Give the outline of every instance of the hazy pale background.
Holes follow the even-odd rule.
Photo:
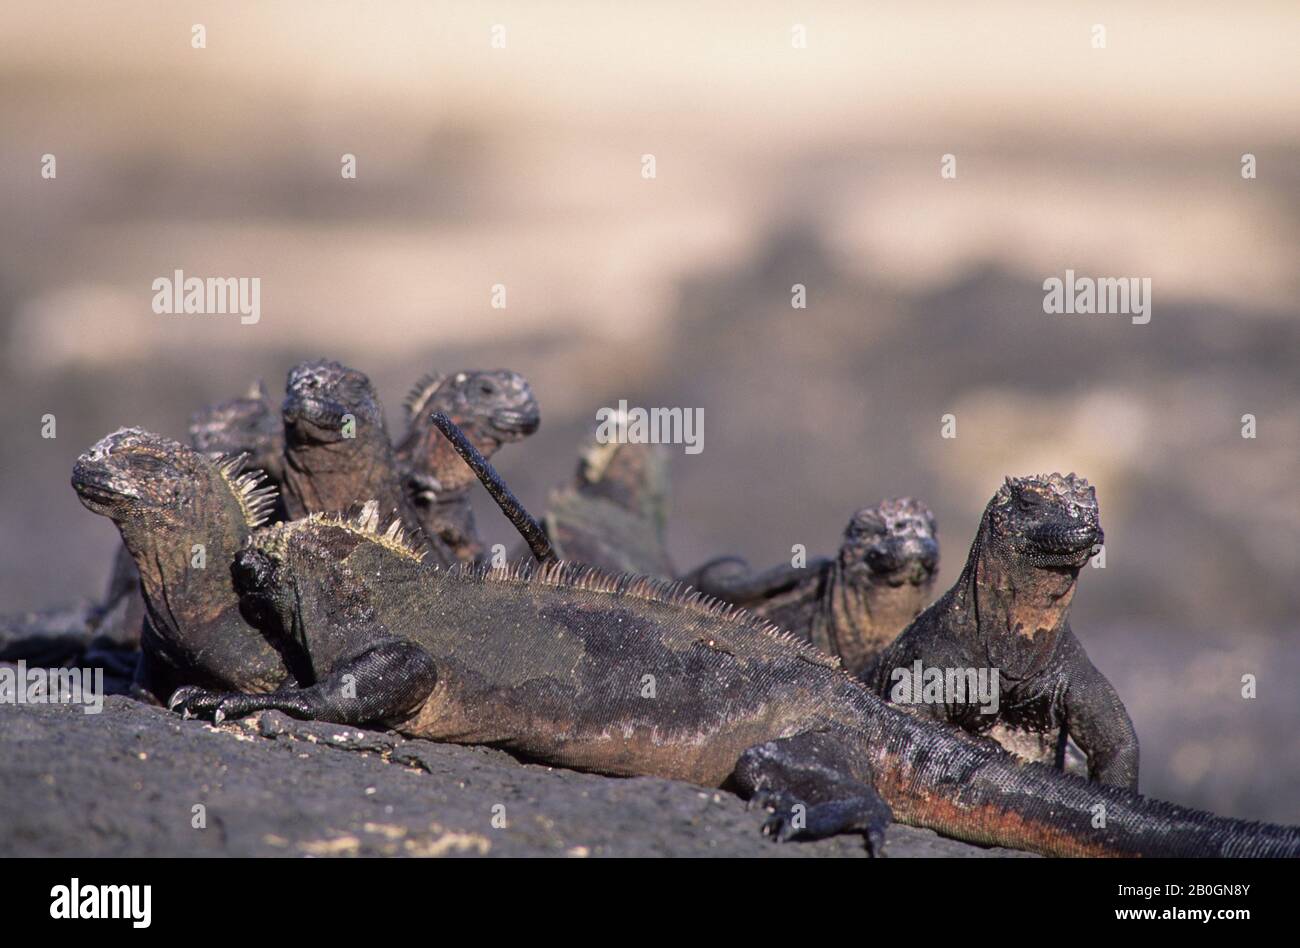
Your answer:
[[[600,406],[618,402],[705,408],[705,452],[676,458],[671,549],[681,566],[727,551],[770,565],[799,543],[829,553],[854,507],[905,492],[925,498],[939,515],[946,585],[959,569],[983,505],[1005,474],[1074,469],[1097,483],[1108,540],[1106,570],[1086,570],[1074,612],[1075,631],[1127,701],[1143,740],[1144,791],[1238,815],[1300,821],[1297,459],[1300,455],[1300,162],[1300,21],[1294,4],[384,3],[51,3],[0,7],[0,414],[8,434],[0,451],[0,608],[37,609],[100,595],[116,538],[112,526],[82,510],[66,482],[75,455],[115,426],[132,423],[181,438],[192,407],[239,392],[259,374],[276,390],[293,361],[325,355],[353,363],[376,379],[395,424],[403,392],[427,368],[512,367],[532,378],[545,415],[539,435],[499,456],[501,470],[535,511],[573,467],[575,443]],[[1041,281],[1068,268],[1090,275],[1151,277],[1155,291],[1152,323],[1043,315]],[[151,281],[180,267],[189,275],[261,277],[263,320],[153,315]],[[499,517],[480,508],[489,540],[507,539]],[[793,282],[808,285],[808,310],[789,307]],[[1260,698],[1241,700],[1240,677],[1258,675]],[[340,179],[341,154],[357,155],[358,180]],[[489,307],[491,284],[508,285],[508,309]],[[58,416],[57,440],[38,437],[43,413]],[[1242,153],[1257,155],[1259,179],[1240,178]],[[940,179],[940,157],[957,154],[958,179]],[[957,415],[958,439],[939,438],[941,415]],[[1245,412],[1258,416],[1258,439],[1238,436]],[[39,178],[42,154],[57,156],[57,180]],[[190,48],[191,24],[207,26],[207,49]],[[1091,24],[1106,25],[1107,49],[1091,48]],[[791,48],[793,24],[807,26],[808,49]],[[656,155],[658,179],[641,179],[644,153]],[[506,50],[489,46],[496,23],[507,28]]]

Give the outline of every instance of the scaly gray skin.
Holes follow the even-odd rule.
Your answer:
[[[669,485],[667,448],[663,445],[632,443],[598,443],[593,433],[583,443],[574,482],[551,493],[543,523],[558,558],[589,565],[611,572],[626,572],[665,577],[674,576],[674,567],[665,550],[664,535],[668,514]]]
[[[240,475],[237,460],[215,461],[174,441],[130,427],[111,434],[80,456],[73,470],[72,484],[85,507],[113,520],[140,573],[145,616],[136,686],[163,702],[181,682],[252,691],[271,690],[288,678],[286,663],[265,638],[242,618],[230,574],[230,563],[274,504],[274,491],[251,474]]]
[[[758,619],[666,583],[566,564],[519,570],[437,569],[422,564],[419,554],[380,534],[373,507],[356,523],[320,517],[261,530],[235,560],[233,576],[247,610],[276,642],[308,653],[313,676],[274,694],[242,694],[187,686],[172,696],[172,708],[221,720],[265,709],[344,724],[384,724],[408,735],[453,743],[493,745],[540,763],[621,776],[650,775],[733,789],[773,811],[764,828],[779,839],[862,832],[877,852],[890,817],[967,840],[1060,855],[1300,855],[1300,829],[1217,817],[1023,763],[990,743],[884,704],[827,657]],[[1105,807],[1105,826],[1095,827],[1098,804]]]
[[[1079,572],[1103,538],[1094,488],[1073,474],[1008,478],[987,506],[963,572],[953,587],[919,616],[879,657],[865,677],[875,693],[888,701],[894,696],[899,670],[910,670],[918,660],[927,668],[998,669],[1000,694],[997,714],[984,714],[976,702],[911,704],[916,711],[956,725],[973,734],[988,734],[996,727],[1050,738],[1063,752],[1065,736],[1072,737],[1087,757],[1090,778],[1105,784],[1137,789],[1140,752],[1135,731],[1122,703],[1109,681],[1094,667],[1071,630],[1068,615]]]
[[[396,513],[408,535],[429,553],[434,563],[446,566],[455,562],[454,554],[438,537],[425,534],[414,506],[403,487],[403,478],[388,437],[383,408],[370,380],[362,373],[333,361],[302,362],[289,372],[282,412],[285,442],[283,498],[289,518],[298,519],[313,513],[339,513],[374,499],[386,519]],[[349,415],[355,421],[354,436],[348,437],[346,421]]]
[[[279,412],[273,405],[264,385],[259,381],[253,385],[245,396],[210,405],[193,413],[189,425],[190,441],[194,449],[214,459],[245,456],[244,470],[250,473],[261,472],[264,485],[279,488],[283,478],[283,428]],[[98,627],[124,602],[121,608],[121,628],[115,636],[122,641],[139,643],[144,623],[144,603],[140,590],[140,574],[130,553],[124,547],[119,547],[105,597],[90,618],[92,625]],[[271,520],[285,520],[285,513],[277,493],[276,506],[268,513]]]
[[[502,445],[522,440],[539,429],[540,408],[525,377],[509,370],[463,371],[450,376],[433,373],[418,381],[405,402],[408,425],[406,435],[394,451],[406,488],[425,533],[440,540],[459,562],[479,562],[485,550],[475,527],[469,491],[477,479],[457,453],[429,420],[432,412],[441,411],[451,419],[484,457],[489,459]]]
[[[924,504],[909,498],[884,501],[856,512],[846,527],[838,557],[815,559],[802,567],[784,564],[756,575],[743,560],[728,557],[712,560],[683,577],[683,581],[708,595],[745,608],[802,638],[826,653],[838,656],[847,670],[857,678],[930,601],[939,555],[934,516]]]

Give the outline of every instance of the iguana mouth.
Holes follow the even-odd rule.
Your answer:
[[[113,505],[125,500],[140,500],[139,491],[125,485],[121,480],[102,468],[90,466],[80,460],[74,468],[72,484],[82,501],[107,506]]]
[[[1041,567],[1077,567],[1086,562],[1104,540],[1104,534],[1099,525],[1084,524],[1076,527],[1065,528],[1055,525],[1046,525],[1027,532],[1026,556],[1035,565]]]
[[[540,425],[540,414],[536,411],[525,411],[506,409],[501,409],[493,412],[491,416],[491,423],[494,428],[504,433],[522,435],[530,435],[537,431]]]
[[[927,583],[936,571],[938,562],[938,545],[933,539],[910,536],[885,541],[874,545],[867,551],[866,561],[875,577],[892,587],[900,587],[906,584],[917,586]]]
[[[286,400],[283,410],[283,414],[287,429],[299,436],[299,440],[328,441],[338,440],[345,412],[344,407],[333,401],[301,396],[296,396]]]

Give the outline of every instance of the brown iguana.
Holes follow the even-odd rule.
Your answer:
[[[279,653],[242,617],[230,577],[231,560],[274,505],[274,491],[250,474],[240,474],[237,460],[215,461],[172,440],[129,427],[108,435],[77,460],[71,481],[83,504],[91,511],[112,518],[141,576],[145,615],[136,685],[164,702],[181,682],[256,691],[278,687],[290,674]]]
[[[491,457],[502,445],[524,439],[540,427],[540,408],[525,377],[509,370],[490,371],[462,371],[449,376],[435,373],[425,376],[415,385],[405,403],[408,425],[406,435],[394,451],[407,489],[425,533],[440,540],[460,562],[479,562],[484,548],[476,530],[469,490],[476,479],[462,459],[430,421],[432,412],[442,412],[451,419],[484,457]]]
[[[593,433],[583,442],[574,481],[551,493],[543,523],[555,553],[560,559],[588,564],[610,572],[631,572],[664,577],[674,576],[674,569],[665,549],[664,536],[668,514],[669,485],[667,447],[651,443],[601,443]]]
[[[918,712],[952,723],[973,734],[995,734],[999,740],[1024,746],[1016,731],[1050,739],[1059,763],[1069,736],[1087,756],[1089,776],[1102,783],[1137,789],[1139,757],[1138,739],[1123,704],[1107,679],[1094,667],[1071,630],[1067,616],[1080,570],[1103,539],[1094,487],[1072,473],[1009,478],[988,503],[962,573],[952,588],[922,613],[878,658],[865,680],[885,700],[905,700]],[[996,710],[987,713],[981,702],[938,687],[936,673],[928,673],[932,691],[927,694],[915,673],[919,663],[923,677],[928,669],[954,670],[953,685],[981,670],[997,675]]]
[[[440,538],[426,534],[403,484],[403,478],[388,437],[382,405],[367,375],[333,361],[302,362],[289,372],[282,412],[285,439],[283,500],[290,519],[318,512],[343,512],[367,500],[375,500],[384,518],[396,513],[411,540],[426,549],[435,563],[449,566],[457,558]]]
[[[151,624],[158,622],[179,674],[192,663],[193,682],[172,695],[172,707],[222,718],[267,708],[334,722],[383,724],[417,737],[499,746],[527,759],[614,775],[654,775],[731,788],[773,810],[765,827],[778,838],[862,832],[877,851],[889,816],[967,840],[1069,855],[1300,855],[1300,829],[1217,817],[1022,763],[989,743],[884,704],[822,654],[757,618],[662,582],[559,564],[528,570],[437,569],[399,539],[400,521],[381,533],[374,504],[351,523],[324,514],[258,531],[235,558],[231,574],[245,610],[267,636],[259,644],[244,626],[228,621],[221,585],[182,568],[147,587]],[[138,560],[183,564],[198,529],[249,522],[241,500],[254,490],[190,450],[139,431],[113,434],[79,459],[73,481],[88,508],[112,516]],[[225,682],[258,681],[258,693],[228,690]],[[228,553],[228,539],[221,530],[209,547]],[[191,596],[209,608],[185,608]]]
[[[191,415],[189,426],[190,442],[195,449],[213,458],[246,456],[244,470],[250,473],[262,472],[264,485],[278,487],[283,479],[283,430],[279,411],[275,409],[263,384],[259,381],[252,386],[246,395],[204,407]],[[124,643],[139,643],[144,621],[144,602],[140,590],[140,575],[130,554],[123,545],[118,549],[105,597],[90,616],[90,625],[97,629],[109,621],[109,616],[116,614],[112,621],[114,637]],[[285,519],[285,513],[277,493],[274,507],[267,513],[271,520]]]
[[[744,607],[809,642],[824,652],[838,656],[846,669],[857,677],[919,612],[930,598],[939,555],[934,516],[924,504],[909,498],[884,501],[856,512],[846,528],[837,558],[818,558],[801,567],[784,564],[755,575],[744,561],[731,557],[715,559],[686,575],[683,580],[708,595]]]

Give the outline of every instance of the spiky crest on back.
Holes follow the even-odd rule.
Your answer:
[[[423,562],[425,551],[417,547],[406,535],[400,518],[396,518],[381,533],[378,503],[371,499],[349,514],[341,514],[317,512],[300,519],[276,524],[261,532],[255,541],[259,548],[282,552],[290,537],[312,526],[336,527],[352,535],[377,544],[396,555],[419,562]]]
[[[431,399],[447,381],[450,376],[437,372],[430,372],[420,378],[411,389],[403,403],[407,419],[411,420],[422,414]]]
[[[738,632],[755,634],[779,644],[807,662],[840,672],[851,681],[837,657],[829,656],[762,617],[698,591],[682,582],[634,574],[614,574],[585,564],[561,561],[540,564],[526,559],[500,568],[485,564],[458,564],[445,571],[433,566],[447,580],[481,584],[510,583],[586,591],[656,602],[722,621]],[[424,553],[410,546],[401,534],[400,521],[394,521],[386,531],[380,532],[377,502],[369,501],[352,517],[318,513],[302,519],[273,525],[254,539],[259,548],[282,555],[291,537],[315,526],[333,527],[382,547],[400,557],[421,561]]]
[[[241,509],[245,522],[250,529],[257,529],[265,524],[275,506],[278,493],[265,474],[259,471],[244,472],[243,468],[250,456],[246,453],[232,456],[224,456],[215,463],[215,467],[222,480],[230,490]]]

